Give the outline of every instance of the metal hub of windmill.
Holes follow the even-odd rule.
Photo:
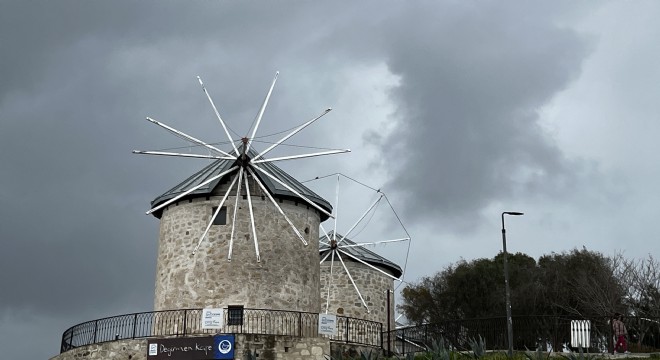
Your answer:
[[[226,170],[219,173],[167,200],[150,209],[146,214],[151,214],[160,210],[201,188],[228,175],[234,178],[218,204],[206,228],[193,251],[194,255],[208,234],[213,223],[231,193],[235,190],[235,201],[231,227],[232,226],[227,260],[231,261],[233,243],[237,237],[235,233],[237,211],[243,185],[247,194],[246,199],[250,216],[250,224],[257,262],[260,262],[259,246],[248,178],[254,181],[289,225],[295,235],[305,245],[309,245],[303,236],[267,189],[257,173],[280,185],[305,202],[327,216],[333,217],[332,214],[271,172],[264,165],[273,162],[350,152],[350,149],[334,149],[311,153],[265,159],[264,156],[293,136],[331,111],[331,108],[326,109],[323,113],[300,125],[279,140],[260,152],[256,152],[252,147],[260,124],[279,74],[277,71],[257,116],[251,134],[240,138],[241,149],[237,148],[235,140],[231,136],[225,122],[221,117],[210,95],[199,76],[197,78],[231,146],[233,151],[228,152],[165,124],[148,117],[147,121],[159,126],[178,137],[183,139],[197,147],[205,149],[209,154],[182,153],[163,151],[148,151],[134,150],[133,153],[138,154],[204,159],[223,160],[231,161],[232,165]]]

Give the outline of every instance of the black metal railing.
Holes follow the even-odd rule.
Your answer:
[[[459,350],[469,350],[471,342],[482,338],[489,350],[504,350],[508,348],[507,335],[506,317],[446,321],[441,323],[406,327],[392,331],[390,335],[394,343],[395,352],[402,354],[425,351],[431,348],[433,343],[442,337],[449,346]],[[584,319],[550,316],[514,316],[512,320],[514,340],[513,346],[515,350],[532,350],[536,349],[562,351],[564,347],[570,347],[571,335],[571,320],[589,320],[590,350],[596,352],[612,351],[612,331],[609,317],[601,317]],[[623,319],[628,331],[628,346],[631,351],[650,352],[660,350],[660,318],[653,319],[637,317],[631,317]]]
[[[218,330],[201,328],[202,313],[203,309],[184,309],[179,310],[144,312],[110,317],[89,321],[73,326],[62,334],[61,353],[81,346],[117,340],[169,336],[181,336],[201,334],[215,334]],[[304,337],[318,337],[318,313],[289,311],[258,309],[246,309],[240,309],[240,316],[233,312],[224,311],[224,322],[222,333],[285,335]],[[383,325],[378,322],[341,316],[337,316],[337,335],[329,337],[331,341],[373,346],[382,346]]]

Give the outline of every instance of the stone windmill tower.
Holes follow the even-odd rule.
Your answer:
[[[321,260],[321,287],[322,307],[327,306],[329,312],[345,316],[370,320],[385,324],[390,323],[391,328],[394,328],[394,297],[392,293],[394,289],[394,279],[399,279],[404,273],[400,266],[353,241],[341,235],[330,232],[327,236],[323,236],[320,240],[321,244],[319,252]],[[340,248],[343,259],[340,264],[337,260],[332,261],[331,253],[333,248]],[[334,265],[338,268],[330,270]],[[356,296],[356,288],[359,291]],[[337,245],[340,241],[342,245]]]
[[[321,224],[322,236],[319,240],[319,249],[321,273],[321,310],[328,313],[374,321],[394,327],[394,297],[395,283],[400,284],[404,275],[411,239],[409,234],[386,195],[382,191],[341,173],[318,177],[313,180],[336,179],[335,199],[333,205],[334,220],[330,224],[334,230],[328,231]],[[405,253],[404,268],[367,248],[394,245],[400,254],[400,259]],[[355,210],[367,204],[366,209],[357,220],[346,224],[353,224],[342,233],[337,230],[338,222],[342,223],[353,215],[350,210]],[[340,196],[340,181],[347,192],[347,196]],[[348,204],[349,211],[341,210],[343,202]],[[371,222],[380,231],[372,232]],[[384,235],[381,231],[385,225],[388,230]],[[360,241],[348,237],[359,236]],[[382,240],[383,235],[388,238]],[[368,197],[371,201],[365,202]]]
[[[257,131],[277,78],[277,73],[255,120],[251,136],[233,139],[203,83],[199,81],[233,149],[226,151],[150,118],[147,120],[196,145],[210,154],[175,153],[160,151],[133,151],[139,154],[159,155],[213,159],[215,161],[152,201],[152,209],[147,212],[160,220],[160,230],[154,308],[158,310],[211,307],[243,306],[247,308],[315,312],[320,312],[319,290],[320,276],[318,257],[319,224],[330,216],[332,208],[329,203],[276,166],[273,162],[346,152],[350,150],[335,150],[266,159],[265,155],[279,145],[330,111],[326,110],[320,115],[304,123],[264,150],[258,151],[251,145]]]
[[[318,245],[319,223],[329,217],[270,178],[255,173],[247,177],[238,193],[229,192],[229,186],[240,174],[224,175],[152,214],[160,219],[160,229],[154,310],[213,307],[240,305],[249,308],[319,312],[320,306],[318,299],[319,280]],[[175,197],[186,190],[231,168],[238,160],[217,160],[155,199],[151,205],[155,207]],[[324,200],[273,164],[267,164],[264,169],[329,213],[332,207]],[[270,196],[274,199],[308,244],[304,245],[271,201]],[[207,234],[208,242],[192,255],[199,240],[209,223],[212,223]],[[255,230],[258,241],[259,261],[255,259],[255,246],[250,211],[255,219]],[[212,217],[222,199],[228,193],[224,204],[212,222]],[[235,226],[231,229],[235,209]],[[231,253],[231,262],[227,259]]]

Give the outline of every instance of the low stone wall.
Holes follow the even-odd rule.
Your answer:
[[[73,349],[53,357],[49,360],[95,360],[110,359],[147,360],[147,338],[143,339],[129,339],[93,344]]]
[[[330,355],[330,342],[328,338],[319,337],[309,338],[303,338],[291,336],[270,335],[235,334],[235,359],[240,360],[248,359],[248,353],[257,354],[259,360],[325,360],[324,355]],[[112,360],[116,359],[127,360],[147,360],[147,338],[112,341],[80,347],[63,353],[53,357],[49,360]]]
[[[290,336],[237,334],[236,339],[235,359],[248,359],[248,353],[256,354],[259,360],[325,360],[324,355],[330,355],[330,343],[329,339],[320,337],[310,338],[302,338]]]

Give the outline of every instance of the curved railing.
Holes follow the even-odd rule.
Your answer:
[[[182,336],[200,334],[216,334],[218,330],[201,329],[202,309],[184,309],[178,310],[145,312],[115,316],[89,321],[73,326],[62,334],[61,353],[82,346],[116,340],[171,336]],[[318,337],[318,313],[244,308],[224,312],[224,321],[222,333],[285,335],[303,337]],[[382,323],[361,319],[337,316],[337,335],[328,337],[333,341],[373,346],[382,346]]]

